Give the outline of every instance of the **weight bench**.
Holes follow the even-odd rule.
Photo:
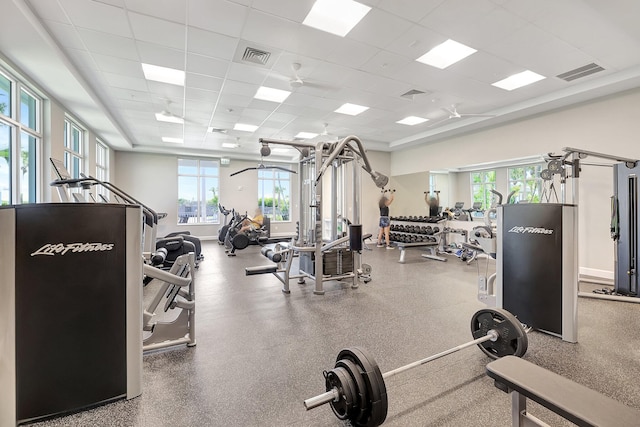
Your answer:
[[[260,266],[246,267],[245,270],[245,274],[246,276],[263,274],[275,273],[277,270],[277,265],[268,265],[264,266]]]
[[[549,426],[530,414],[526,411],[526,399],[529,398],[575,424],[579,426],[592,427],[630,427],[640,425],[640,412],[595,391],[536,365],[514,356],[507,356],[487,364],[486,374],[495,380],[496,387],[511,394],[512,402],[512,426]]]
[[[366,234],[362,236],[363,249],[367,250],[371,250],[371,248],[369,248],[366,242],[366,240],[371,240],[372,236],[371,232]]]
[[[411,243],[397,242],[396,245],[400,251],[400,256],[399,263],[405,263],[405,250],[408,248],[424,248],[430,252],[427,254],[423,254],[420,256],[427,258],[439,261],[446,262],[448,259],[438,256],[436,249],[440,244],[437,242],[415,242]]]

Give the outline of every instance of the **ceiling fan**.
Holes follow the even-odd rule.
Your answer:
[[[285,76],[281,75],[275,77],[281,80],[286,80],[292,89],[296,89],[304,86],[307,87],[320,89],[325,90],[334,90],[337,88],[330,86],[330,85],[312,81],[313,80],[300,75],[299,72],[302,68],[302,64],[298,62],[293,62],[291,65],[292,72],[290,76]]]
[[[457,104],[452,104],[450,108],[444,107],[441,109],[448,113],[448,117],[445,117],[430,124],[428,127],[431,127],[442,123],[447,121],[452,120],[460,119],[468,117],[497,117],[493,114],[481,114],[463,113],[459,113],[457,109]]]
[[[171,110],[170,106],[172,102],[168,99],[164,99],[165,107],[160,113],[156,113],[156,118],[162,121],[170,122],[175,123],[183,123],[186,121],[184,117],[173,114]],[[165,118],[164,120],[160,118],[159,117]]]

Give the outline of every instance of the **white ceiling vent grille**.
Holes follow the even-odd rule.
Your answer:
[[[589,64],[561,74],[557,76],[559,78],[569,82],[601,71],[605,71],[603,67],[594,63]]]
[[[242,60],[245,61],[261,65],[266,65],[272,53],[251,47],[247,47],[244,52],[243,57],[242,55]]]

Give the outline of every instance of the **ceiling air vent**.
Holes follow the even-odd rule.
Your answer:
[[[567,72],[561,74],[557,76],[559,78],[569,82],[604,70],[604,68],[597,64],[593,63],[586,65]]]
[[[265,51],[250,47],[247,47],[244,52],[243,57],[242,55],[242,60],[245,61],[261,65],[266,65],[268,61],[271,54],[270,52]]]

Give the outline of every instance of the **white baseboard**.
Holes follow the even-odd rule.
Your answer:
[[[613,285],[614,283],[614,273],[613,271],[594,269],[583,267],[579,267],[579,279],[586,282],[599,283]]]

